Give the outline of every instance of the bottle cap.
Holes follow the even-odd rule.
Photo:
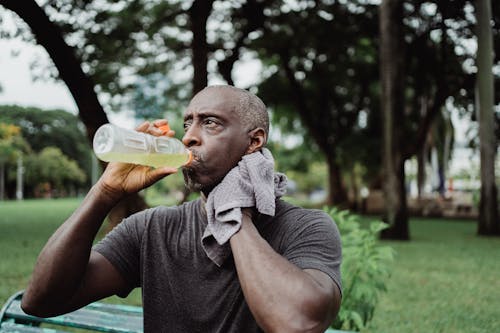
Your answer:
[[[193,154],[192,151],[188,151],[188,156],[189,154],[187,162],[183,164],[183,166],[187,166],[192,163],[194,156],[193,158]]]

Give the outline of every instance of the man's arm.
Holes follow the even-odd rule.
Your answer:
[[[249,216],[244,213],[241,228],[230,240],[231,247],[240,283],[246,300],[259,326],[266,332],[324,332],[336,315],[340,307],[341,298],[339,288],[328,275],[318,270],[302,270],[274,251],[268,243],[262,238],[253,224]]]
[[[91,189],[78,209],[60,226],[50,238],[38,257],[31,280],[24,294],[21,305],[25,312],[39,316],[51,316],[71,311],[93,301],[115,294],[120,294],[129,288],[126,281],[110,262],[101,255],[91,251],[93,241],[100,227],[106,216],[116,203],[127,194],[134,193],[150,185],[169,174],[176,172],[175,168],[162,168],[152,169],[148,167],[121,163],[110,163],[99,180]],[[162,134],[156,129],[167,121],[157,121],[153,124],[145,123],[136,129],[156,135]]]

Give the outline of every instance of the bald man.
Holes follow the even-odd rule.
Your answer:
[[[269,119],[265,105],[258,97],[244,90],[229,86],[212,86],[204,89],[193,98],[184,113],[184,144],[193,153],[194,161],[182,169],[186,184],[190,189],[201,192],[200,198],[176,207],[157,207],[140,212],[127,218],[94,247],[93,241],[105,217],[118,201],[128,194],[137,192],[178,170],[170,167],[155,168],[121,163],[110,163],[100,179],[91,189],[80,206],[61,226],[48,241],[39,256],[30,282],[23,297],[22,306],[27,313],[39,316],[53,316],[74,310],[94,301],[113,295],[125,297],[135,288],[142,288],[145,332],[324,332],[338,312],[341,300],[340,264],[341,252],[339,232],[330,217],[322,211],[302,209],[285,202],[277,196],[271,201],[272,213],[264,214],[258,205],[237,207],[237,223],[225,244],[208,243],[212,211],[221,205],[215,196],[230,193],[240,182],[240,175],[236,173],[244,161],[263,159],[269,128]],[[166,119],[140,125],[136,130],[156,135],[163,135],[158,128],[165,124]],[[275,186],[272,179],[252,188],[257,198],[263,195],[260,191]],[[228,255],[217,257],[220,252]]]

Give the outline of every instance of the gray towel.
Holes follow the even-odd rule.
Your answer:
[[[208,257],[220,267],[230,253],[228,241],[241,227],[242,213],[240,208],[255,207],[259,213],[271,216],[275,215],[275,198],[285,195],[287,180],[284,174],[274,172],[274,159],[269,149],[263,148],[262,150],[248,155],[244,155],[238,165],[229,172],[221,182],[209,194],[206,205],[208,224],[202,237],[202,245]]]

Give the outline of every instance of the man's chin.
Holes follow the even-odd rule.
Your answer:
[[[205,186],[197,180],[197,179],[193,171],[185,168],[183,170],[182,168],[184,178],[184,182],[187,189],[191,192],[204,192],[204,190]]]
[[[196,181],[195,180],[193,176],[193,172],[190,170],[186,168],[184,168],[182,169],[184,180],[184,182],[187,189],[191,192],[195,192],[200,191],[200,184]]]
[[[186,187],[189,191],[194,192],[202,192],[207,196],[216,185],[215,183],[215,185],[211,183],[209,184],[205,184],[199,181],[196,176],[193,170],[188,169],[183,167],[182,172],[183,170],[184,182]]]

